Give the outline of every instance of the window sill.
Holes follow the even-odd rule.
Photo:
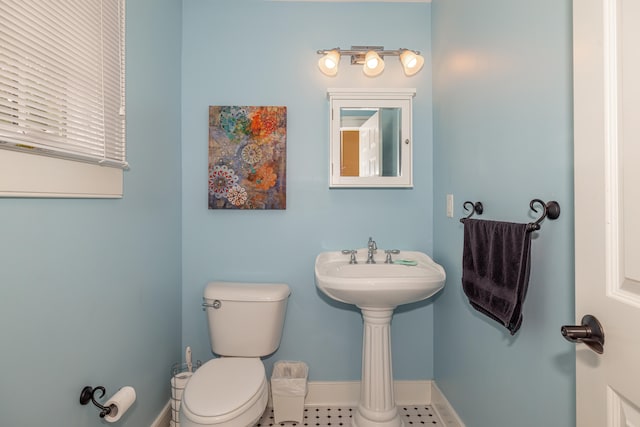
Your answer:
[[[80,162],[5,150],[0,150],[0,197],[53,198],[122,198],[123,192],[123,170],[116,168],[106,167]]]

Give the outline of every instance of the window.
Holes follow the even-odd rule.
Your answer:
[[[125,145],[125,87],[124,40],[125,0],[60,1],[26,0],[3,0],[0,4],[0,196],[87,197],[122,197],[123,169],[127,168]]]

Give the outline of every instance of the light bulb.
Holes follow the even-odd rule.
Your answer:
[[[337,65],[337,63],[331,58],[328,57],[324,59],[324,66],[328,69],[334,69]]]

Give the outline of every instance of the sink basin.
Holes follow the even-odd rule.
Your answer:
[[[334,300],[355,305],[361,308],[394,308],[400,305],[419,301],[429,298],[443,288],[446,276],[443,268],[424,253],[415,251],[402,251],[394,256],[394,260],[406,260],[415,261],[418,265],[384,264],[385,256],[384,251],[378,250],[375,256],[376,264],[366,264],[367,249],[359,249],[357,259],[358,264],[350,264],[350,255],[346,255],[339,251],[324,252],[317,256],[315,264],[316,285],[325,294]]]

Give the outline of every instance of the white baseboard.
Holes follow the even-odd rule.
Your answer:
[[[169,427],[171,418],[171,409],[170,402],[169,400],[160,413],[154,421],[149,427]]]
[[[345,382],[308,382],[308,393],[305,399],[305,405],[314,406],[355,406],[358,404],[360,392],[360,381],[349,381]],[[427,380],[419,381],[395,381],[395,387],[394,391],[396,403],[400,405],[409,404],[428,404],[431,399],[431,381]]]
[[[397,405],[421,404],[432,405],[446,427],[465,427],[442,392],[432,380],[419,380],[415,381],[395,381],[395,387],[394,392]],[[360,381],[330,382],[308,382],[308,393],[305,399],[305,406],[357,406],[360,393]],[[150,427],[168,427],[171,416],[170,402],[168,402]],[[269,406],[272,406],[271,393],[269,393]]]
[[[459,417],[449,402],[439,388],[435,382],[432,382],[432,394],[431,405],[437,413],[445,426],[454,427],[465,427],[465,425]]]

